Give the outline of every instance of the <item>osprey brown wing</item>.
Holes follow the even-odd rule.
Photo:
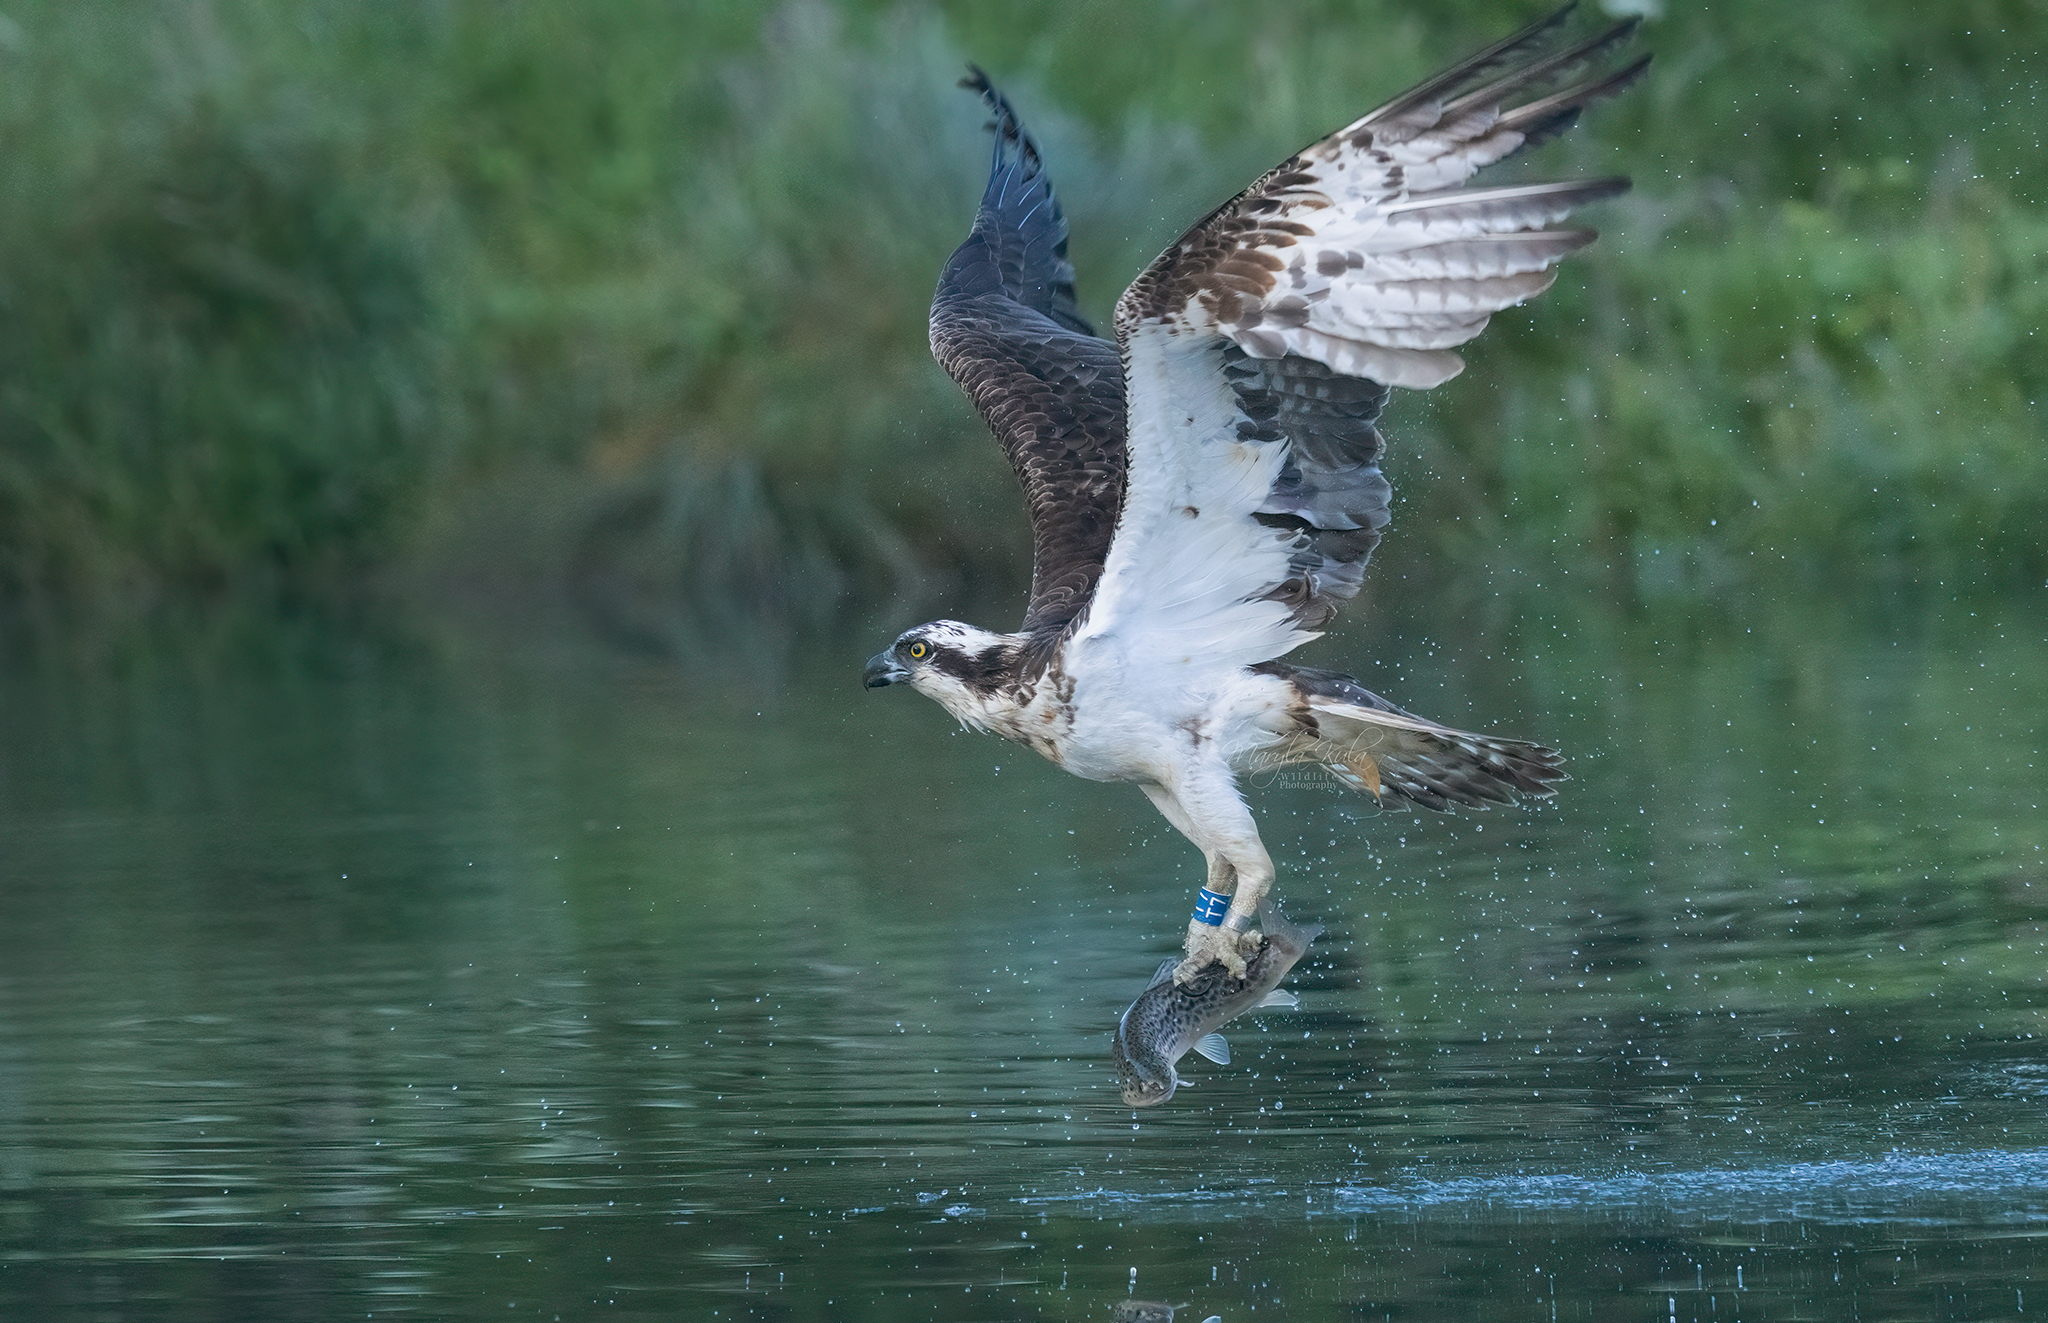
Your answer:
[[[963,84],[979,91],[994,115],[995,147],[990,177],[970,236],[953,254],[942,274],[931,309],[930,340],[935,358],[968,395],[1003,447],[1023,489],[1033,530],[1034,569],[1031,599],[1024,622],[1029,670],[1042,665],[1069,624],[1084,608],[1097,582],[1119,514],[1125,482],[1125,404],[1121,361],[1116,344],[1096,336],[1078,311],[1066,249],[1067,228],[1036,146],[1004,99],[978,70]]]

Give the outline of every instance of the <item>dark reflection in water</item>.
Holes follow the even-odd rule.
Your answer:
[[[1707,629],[1693,612],[1549,618],[1536,598],[1452,656],[1422,643],[1368,679],[1435,715],[1556,741],[1576,777],[1556,807],[1522,815],[1394,816],[1301,780],[1259,794],[1290,912],[1332,929],[1292,980],[1303,1006],[1234,1023],[1235,1066],[1188,1062],[1196,1087],[1142,1119],[1117,1105],[1108,1030],[1178,934],[1199,861],[1129,788],[1090,785],[856,683],[862,638],[785,677],[753,665],[670,669],[569,650],[525,657],[453,632],[234,618],[113,638],[15,630],[0,693],[0,1317],[185,1319],[327,1317],[1107,1318],[1119,1300],[1187,1302],[1183,1318],[1962,1318],[2023,1316],[2048,1306],[2047,813],[2048,656],[2041,603],[1792,603]],[[1406,637],[1461,638],[1470,621],[1408,623]]]

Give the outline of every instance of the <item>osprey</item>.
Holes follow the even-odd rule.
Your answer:
[[[1481,805],[1548,796],[1563,773],[1547,747],[1451,729],[1401,710],[1345,675],[1280,662],[1355,594],[1390,513],[1377,421],[1393,387],[1434,388],[1463,369],[1455,352],[1497,312],[1543,292],[1561,259],[1595,239],[1592,230],[1545,228],[1629,186],[1618,177],[1466,188],[1474,172],[1569,127],[1588,103],[1626,87],[1649,61],[1601,67],[1637,26],[1632,19],[1568,49],[1556,38],[1568,8],[1440,73],[1282,163],[1194,226],[1139,274],[1115,305],[1115,341],[1097,337],[1077,308],[1065,226],[1036,144],[980,69],[967,80],[994,113],[994,165],[971,232],[944,268],[930,313],[931,349],[998,438],[1023,488],[1033,529],[1034,579],[1022,628],[1006,635],[946,620],[910,628],[865,667],[868,688],[908,682],[966,725],[1022,743],[1083,778],[1136,783],[1168,821],[1205,853],[1208,874],[1175,977],[1184,982],[1215,961],[1239,977],[1260,939],[1251,924],[1276,872],[1237,783],[1240,773],[1294,763],[1318,764],[1388,807]]]

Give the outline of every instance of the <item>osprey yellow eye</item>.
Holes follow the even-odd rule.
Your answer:
[[[914,660],[922,660],[929,651],[928,645],[920,641],[912,643],[907,650],[908,656]]]

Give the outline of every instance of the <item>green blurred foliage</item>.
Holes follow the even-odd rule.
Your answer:
[[[930,283],[968,223],[986,160],[978,109],[951,84],[970,57],[1005,83],[1044,142],[1072,222],[1084,301],[1102,319],[1125,281],[1187,222],[1293,148],[1537,11],[1527,4],[1360,0],[1259,7],[1177,0],[1108,4],[602,3],[173,0],[102,6],[16,0],[0,16],[0,580],[41,589],[317,580],[410,563],[579,584],[609,600],[787,617],[854,600],[911,603],[1022,583],[1028,554],[1021,513],[1000,458],[923,345]],[[2048,567],[2048,468],[2037,423],[2047,240],[2035,115],[2048,19],[2033,2],[1732,1],[1650,20],[1651,78],[1520,169],[1632,174],[1637,191],[1591,218],[1608,232],[1538,304],[1497,318],[1457,383],[1399,401],[1390,419],[1401,530],[1383,556],[1600,559],[1652,588],[1712,592],[1780,563],[2036,581]]]

